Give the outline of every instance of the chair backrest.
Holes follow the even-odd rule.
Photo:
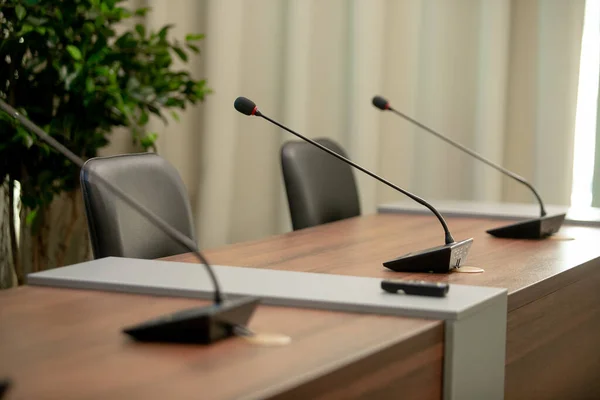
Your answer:
[[[161,258],[190,251],[172,239],[134,209],[110,192],[95,176],[99,176],[116,186],[173,227],[196,242],[190,206],[186,190],[177,171],[169,162],[153,153],[141,153],[89,159],[82,168],[80,178],[88,225],[94,258],[112,256],[147,259]]]
[[[309,143],[297,141],[290,141],[283,145],[281,151],[281,161],[284,180],[292,222],[294,230],[301,229],[360,215],[360,206],[357,187],[351,166],[346,164]],[[343,149],[332,140],[323,138],[315,140],[320,144],[341,155],[347,157]]]

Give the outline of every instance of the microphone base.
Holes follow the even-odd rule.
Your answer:
[[[220,304],[213,304],[209,306],[183,310],[132,326],[124,329],[123,332],[137,341],[146,342],[199,344],[210,344],[234,335],[235,326],[245,326],[260,302],[260,298],[245,297],[236,300],[224,301]]]
[[[397,272],[443,273],[447,273],[453,269],[459,267],[467,258],[473,239],[471,238],[465,240],[407,254],[401,257],[382,263],[385,267]]]
[[[517,223],[502,227],[487,230],[486,232],[493,236],[501,238],[524,239],[542,239],[550,236],[556,233],[563,224],[566,214],[557,214],[559,215],[546,216],[519,222]]]

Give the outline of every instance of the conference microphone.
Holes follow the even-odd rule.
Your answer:
[[[429,209],[437,218],[444,229],[445,237],[445,244],[440,246],[407,254],[395,259],[382,263],[385,267],[398,272],[425,272],[446,273],[455,268],[459,268],[462,262],[466,260],[470,248],[473,242],[472,238],[457,242],[453,238],[445,221],[441,214],[429,203],[417,196],[401,188],[322,145],[296,132],[263,114],[258,109],[254,102],[244,97],[238,97],[234,103],[235,109],[244,115],[260,117],[315,146],[386,185],[407,196],[413,200]]]
[[[522,177],[485,158],[477,153],[424,125],[410,117],[392,108],[387,100],[380,96],[375,96],[372,100],[373,105],[377,108],[383,111],[389,110],[462,151],[466,153],[527,187],[532,191],[540,206],[540,217],[485,231],[494,236],[502,238],[529,239],[541,239],[552,235],[558,231],[562,225],[565,219],[566,213],[554,215],[547,215],[542,199],[534,187],[526,180]]]
[[[214,301],[212,305],[205,307],[197,307],[180,311],[132,326],[124,329],[124,333],[139,341],[181,343],[191,343],[208,344],[234,335],[237,329],[245,326],[259,303],[260,299],[252,297],[245,297],[233,300],[223,300],[218,281],[210,264],[202,254],[197,250],[194,241],[171,226],[144,206],[133,199],[123,191],[102,177],[88,170],[104,187],[121,200],[137,211],[145,218],[171,238],[189,250],[205,267],[214,288]],[[24,117],[15,109],[0,99],[0,108],[73,163],[83,169],[85,168],[84,161],[28,119]]]

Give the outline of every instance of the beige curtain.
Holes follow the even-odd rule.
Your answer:
[[[369,104],[373,95],[381,94],[392,100],[395,107],[532,180],[548,203],[568,203],[571,187],[573,131],[584,0],[147,0],[153,11],[147,23],[154,28],[173,22],[177,36],[199,31],[206,34],[201,57],[190,66],[196,77],[206,77],[214,92],[203,104],[186,112],[181,123],[157,128],[160,133],[159,152],[177,166],[189,190],[201,247],[211,247],[268,236],[291,229],[279,164],[279,148],[283,142],[295,138],[259,119],[242,116],[233,109],[233,100],[241,94],[255,100],[263,112],[311,137],[327,136],[339,141],[356,161],[421,196],[434,199],[470,199],[532,201],[532,196],[521,187],[391,114],[378,111]],[[357,173],[364,214],[375,212],[377,204],[403,197]],[[111,152],[124,148],[114,144]]]

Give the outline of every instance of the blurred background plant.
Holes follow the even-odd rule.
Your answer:
[[[155,115],[167,123],[167,118],[178,121],[177,111],[202,100],[210,91],[205,80],[194,80],[186,70],[177,70],[174,65],[176,57],[185,63],[190,53],[200,53],[196,43],[204,37],[200,34],[188,34],[184,40],[169,39],[170,24],[156,31],[146,30],[144,20],[149,8],[130,10],[122,5],[123,0],[0,0],[0,97],[17,109],[74,152],[85,159],[97,156],[98,150],[108,145],[111,134],[118,126],[129,130],[133,143],[142,151],[155,151],[157,134],[144,129],[151,116]],[[25,273],[80,261],[90,256],[78,180],[79,170],[0,111],[0,182],[3,186],[0,207],[0,288],[23,283]]]

